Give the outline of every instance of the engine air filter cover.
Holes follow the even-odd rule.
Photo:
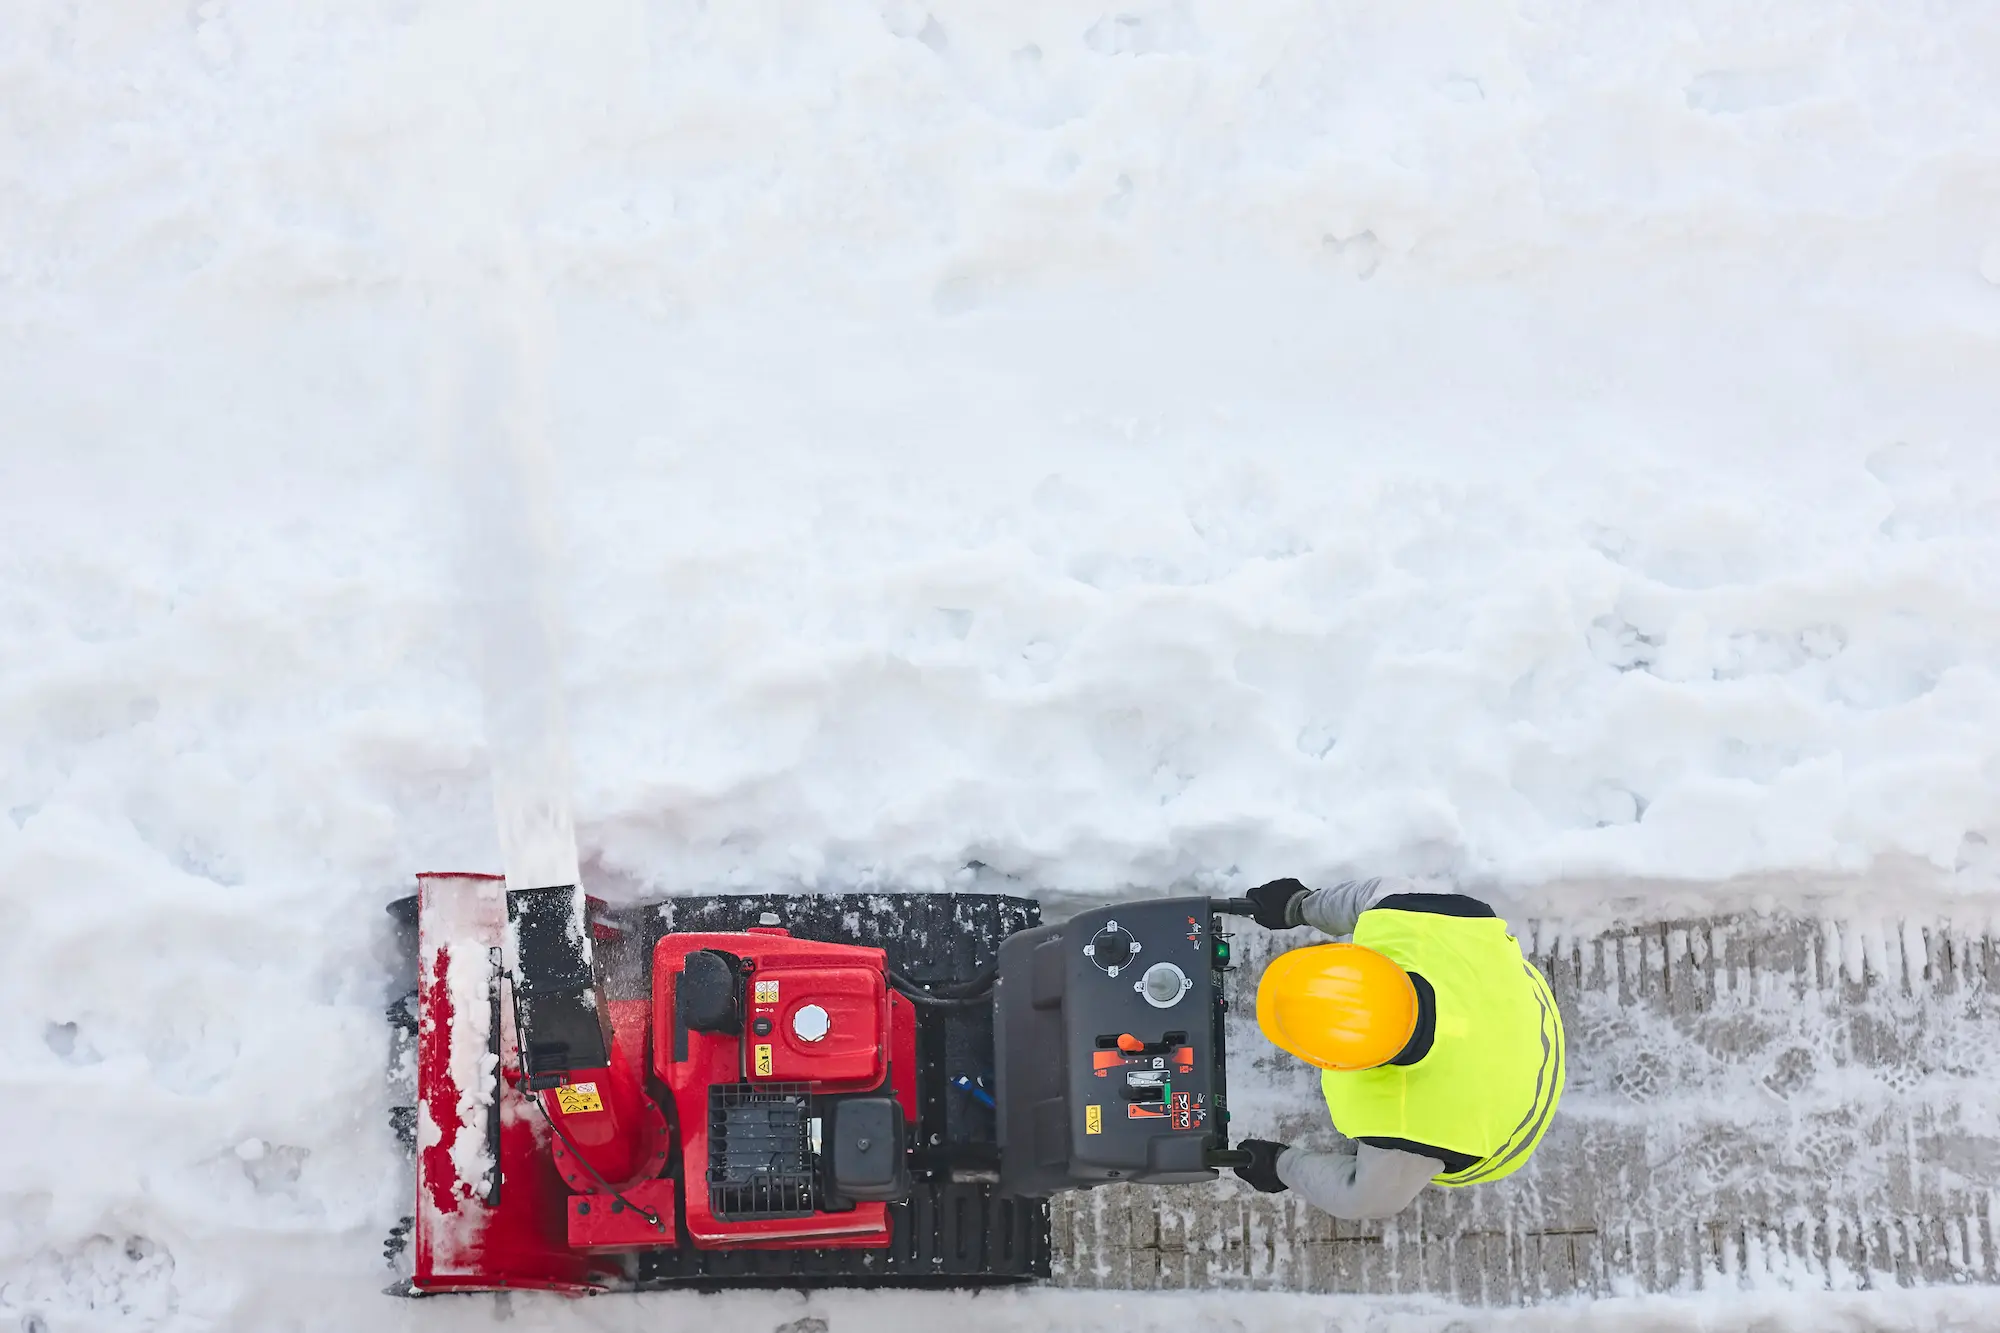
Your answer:
[[[713,1085],[709,1100],[708,1190],[711,1212],[719,1219],[737,1221],[810,1216],[816,1211],[814,1156],[810,1139],[810,1088],[804,1084]]]

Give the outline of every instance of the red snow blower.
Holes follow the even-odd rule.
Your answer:
[[[1248,911],[1241,901],[1186,897],[1128,903],[1043,926],[1036,901],[986,894],[710,895],[610,907],[570,886],[508,891],[499,876],[429,874],[396,905],[408,989],[389,1010],[399,1035],[393,1067],[411,1098],[391,1115],[415,1162],[416,1206],[387,1244],[404,1294],[527,1288],[577,1292],[681,1286],[975,1286],[1029,1281],[1049,1275],[1048,1195],[1111,1181],[1178,1183],[1207,1179],[1241,1158],[1226,1149],[1222,976],[1230,956],[1217,914]]]

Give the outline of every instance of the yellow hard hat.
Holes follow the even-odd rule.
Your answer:
[[[1330,943],[1283,952],[1266,968],[1258,986],[1256,1013],[1260,1029],[1271,1042],[1315,1066],[1331,1070],[1362,1070],[1382,1065],[1397,1055],[1408,1043],[1418,1023],[1418,996],[1409,975],[1395,962],[1373,949],[1350,943]]]

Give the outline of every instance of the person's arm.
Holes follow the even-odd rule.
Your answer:
[[[1414,885],[1409,881],[1397,878],[1375,877],[1361,880],[1350,880],[1295,896],[1287,906],[1286,919],[1290,926],[1307,925],[1331,936],[1346,936],[1352,933],[1360,915],[1381,898],[1394,893],[1413,891]]]
[[[1462,892],[1424,889],[1411,880],[1395,877],[1375,877],[1309,890],[1297,879],[1276,880],[1251,890],[1248,897],[1255,907],[1254,918],[1270,930],[1309,926],[1336,938],[1351,935],[1362,913],[1379,906],[1459,916],[1493,916],[1490,905]]]
[[[1380,1148],[1365,1143],[1354,1145],[1354,1151],[1315,1152],[1290,1147],[1277,1157],[1277,1177],[1312,1205],[1336,1217],[1351,1220],[1390,1218],[1405,1209],[1431,1179],[1445,1171],[1445,1164],[1437,1159],[1400,1150]]]
[[[1379,877],[1349,881],[1314,890],[1293,877],[1270,881],[1248,890],[1249,915],[1267,929],[1284,930],[1306,925],[1336,937],[1351,936],[1362,913],[1373,908],[1384,907],[1457,916],[1490,917],[1495,915],[1490,905],[1470,895],[1454,891],[1426,890],[1410,879]]]

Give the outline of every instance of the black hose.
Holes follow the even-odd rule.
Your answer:
[[[939,1008],[955,1008],[975,1006],[989,1002],[997,968],[992,968],[967,982],[954,984],[940,984],[930,990],[893,970],[888,973],[889,984],[910,1001],[920,1006]],[[979,991],[963,992],[960,987],[983,986]]]
[[[990,995],[998,975],[997,959],[965,981],[951,982],[925,983],[932,994],[953,995],[975,994],[981,996]]]

